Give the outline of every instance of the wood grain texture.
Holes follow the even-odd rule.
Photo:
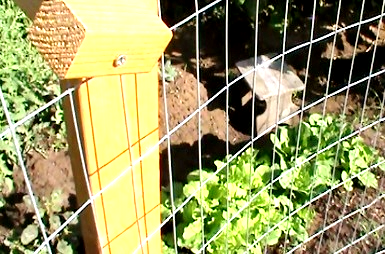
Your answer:
[[[75,185],[77,202],[79,207],[90,198],[88,191],[84,173],[83,172],[81,155],[80,150],[81,144],[79,145],[76,135],[76,127],[73,115],[77,116],[76,112],[82,107],[77,99],[73,101],[75,107],[75,113],[72,109],[70,97],[68,96],[63,99],[63,104],[67,133],[67,139],[69,146],[69,154],[70,156]],[[88,206],[80,215],[80,219],[82,235],[87,253],[101,253],[101,247],[98,236],[96,222],[94,213],[92,206]],[[78,86],[81,84],[81,80],[76,80],[68,81],[61,81],[61,88],[63,92],[68,88]],[[78,98],[78,94],[81,90],[77,90],[74,95],[74,98]],[[79,126],[81,135],[83,126]],[[83,137],[82,143],[86,141]],[[90,161],[86,162],[90,164]]]
[[[120,179],[99,196],[94,199],[94,211],[89,207],[82,215],[82,227],[87,253],[131,253],[151,234],[155,232],[154,236],[144,245],[139,253],[161,253],[160,230],[156,231],[160,224],[160,188],[159,155],[158,147],[152,148],[159,141],[158,124],[158,78],[157,68],[153,68],[149,74],[118,75],[94,78],[79,86],[74,94],[74,100],[79,131],[81,135],[84,157],[87,167],[87,177],[90,182],[92,196],[108,186],[121,175]],[[79,145],[75,138],[75,128],[69,103],[64,103],[68,129],[69,144],[74,177],[77,189],[79,206],[88,199],[86,184],[80,160]],[[140,157],[146,154],[152,149],[151,153],[138,163]],[[77,80],[73,85],[79,84]]]
[[[145,73],[151,71],[172,37],[172,33],[157,15],[155,5],[141,1],[131,0],[116,0],[107,2],[100,0],[32,0],[27,4],[20,0],[16,1],[33,21],[29,34],[30,39],[53,69],[58,76],[63,79],[68,79],[134,73]],[[115,59],[122,54],[127,58],[124,65],[117,67],[113,65]]]
[[[160,218],[160,192],[159,149],[155,146],[159,139],[158,126],[158,70],[157,61],[173,34],[157,16],[157,1],[116,0],[107,2],[100,0],[16,0],[33,21],[29,36],[32,41],[62,80],[61,85],[62,90],[76,87],[73,97],[73,112],[70,97],[66,97],[63,104],[68,136],[69,150],[79,206],[94,196],[92,204],[83,211],[80,218],[86,253],[92,254],[103,253],[132,253],[141,245],[139,253],[161,253]],[[113,67],[113,61],[120,55],[125,55],[127,63],[120,67]],[[142,242],[151,235],[151,239],[141,246]],[[78,131],[81,140],[79,144],[76,136]],[[82,165],[82,152],[86,168]]]
[[[291,93],[297,91],[303,90],[305,86],[301,79],[300,79],[286,63],[284,63],[281,77],[281,59],[276,60],[270,64],[257,69],[255,75],[252,71],[254,68],[254,58],[250,58],[245,60],[237,62],[236,65],[239,70],[242,74],[251,73],[244,77],[246,81],[250,88],[253,89],[253,77],[255,80],[254,91],[259,100],[265,100],[270,98],[274,96],[278,96],[278,93],[281,94]],[[258,56],[257,60],[257,64],[260,65],[265,64],[273,58],[276,54],[269,54],[265,55]]]

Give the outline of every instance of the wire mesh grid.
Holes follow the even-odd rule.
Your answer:
[[[10,135],[44,242],[33,253],[45,250],[54,253],[50,243],[60,233],[87,207],[156,149],[161,148],[162,157],[161,169],[166,176],[162,188],[162,197],[168,201],[162,221],[157,231],[150,232],[134,253],[140,253],[143,247],[157,232],[162,231],[166,253],[217,253],[221,251],[228,253],[299,253],[361,253],[364,249],[371,253],[384,253],[384,176],[378,168],[384,163],[384,159],[369,159],[350,171],[344,167],[357,158],[368,158],[373,149],[382,149],[383,130],[382,126],[385,95],[383,87],[377,85],[384,81],[381,53],[385,1],[377,4],[368,14],[366,0],[355,2],[357,20],[347,18],[348,3],[334,1],[329,25],[318,21],[322,1],[307,2],[307,25],[299,26],[293,19],[293,9],[305,14],[298,0],[267,5],[265,1],[257,1],[246,9],[254,14],[247,20],[252,28],[247,36],[252,38],[248,49],[234,49],[242,29],[232,24],[240,12],[233,14],[235,3],[227,0],[203,1],[195,0],[185,18],[177,16],[170,26],[176,38],[186,36],[193,46],[184,52],[180,45],[182,56],[163,55],[161,59],[161,84],[160,94],[163,114],[161,126],[163,132],[157,145],[150,149],[99,192],[92,196],[88,182],[87,188],[91,198],[86,202],[51,234],[47,234],[46,226],[42,220],[16,130],[51,106],[68,96],[74,113],[73,93],[77,88],[70,87],[53,100],[17,121],[13,121],[4,93],[0,91],[1,103],[8,125],[0,134],[2,139]],[[250,91],[261,85],[254,77],[275,61],[280,61],[280,72],[274,117],[275,123],[256,133],[259,100],[258,94],[248,91],[250,110],[244,111],[244,106],[234,109],[234,97],[240,96],[234,87],[246,87],[244,80],[247,76],[253,76]],[[294,96],[299,109],[281,118],[279,110],[283,92],[284,64],[286,60],[295,65],[298,55],[304,59],[301,73],[297,68],[305,89]],[[165,60],[171,56],[172,61],[189,61],[184,71],[179,67],[182,82],[166,81]],[[177,96],[170,89],[182,89],[188,82],[193,90],[180,95],[178,107],[184,107],[183,100],[195,99],[187,111],[170,112],[170,96]],[[272,8],[279,9],[282,20],[273,23],[279,27],[278,37],[268,36],[261,26],[272,13],[266,14]],[[246,55],[253,58],[253,65],[247,72],[234,75],[234,63]],[[214,136],[205,121],[222,121],[219,138]],[[324,81],[315,82],[321,77],[311,67],[321,61],[325,64],[324,75]],[[273,48],[277,54],[268,61],[261,64],[256,59]],[[369,26],[375,28],[373,41],[363,43],[363,31],[367,32]],[[326,180],[315,177],[317,170],[328,166],[329,176]],[[194,142],[187,145],[187,155],[177,152],[184,138]],[[217,103],[223,106],[213,106],[212,111],[220,112],[221,118],[208,119],[208,109]],[[210,47],[218,46],[220,54],[213,61],[210,57]],[[329,55],[322,60],[316,53],[321,49],[329,49]],[[330,119],[331,104],[339,104],[334,110],[337,120]],[[352,38],[350,47],[340,40],[349,34]],[[281,127],[291,119],[296,119],[295,127]],[[356,137],[363,137],[371,148],[363,147]],[[239,124],[245,134],[233,137]],[[304,152],[305,141],[313,142],[313,147]],[[164,6],[159,1],[159,16],[164,17]],[[341,122],[329,138],[334,121]],[[82,152],[79,130],[75,129],[78,143]],[[271,148],[265,149],[262,145],[267,143],[272,136]],[[83,170],[86,174],[85,156],[81,153]],[[322,93],[315,94],[314,86],[321,86]],[[359,69],[362,64],[369,64],[364,73]],[[221,72],[221,79],[213,78],[215,72]],[[216,31],[223,31],[219,40],[215,36]],[[220,145],[209,146],[211,138]],[[323,33],[316,29],[322,25],[326,27]],[[175,175],[185,167],[184,176]],[[219,149],[221,157],[209,149]],[[188,125],[193,128],[177,134]],[[377,100],[372,98],[377,89],[379,94]],[[218,69],[206,65],[223,65]],[[361,64],[362,56],[369,60]],[[75,112],[72,118],[77,128]],[[341,62],[348,72],[343,73]],[[344,79],[332,76],[347,75]],[[306,35],[298,39],[298,32]],[[191,58],[187,60],[183,59],[184,54]],[[370,181],[375,181],[376,186],[370,185]],[[266,158],[258,157],[262,153]]]

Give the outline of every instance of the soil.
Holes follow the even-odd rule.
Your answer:
[[[252,135],[251,124],[251,101],[245,104],[241,101],[249,91],[243,80],[234,84],[229,90],[228,106],[229,116],[228,123],[226,117],[226,92],[222,93],[184,124],[185,119],[198,109],[198,87],[200,91],[200,106],[212,98],[225,86],[225,40],[223,20],[213,19],[207,14],[208,21],[200,25],[199,83],[197,79],[195,52],[195,26],[191,23],[187,24],[175,31],[173,40],[167,49],[166,57],[170,59],[180,74],[175,81],[167,83],[165,87],[160,82],[159,89],[159,121],[161,137],[167,134],[166,115],[170,131],[183,122],[183,125],[170,136],[171,162],[168,154],[168,145],[166,141],[160,145],[160,162],[162,186],[169,183],[169,164],[171,163],[173,179],[183,182],[188,172],[199,167],[201,153],[202,167],[211,167],[215,159],[222,159],[227,153],[234,154],[249,141]],[[348,81],[353,53],[355,36],[357,29],[352,29],[337,37],[337,46],[332,57],[332,37],[313,46],[304,104],[308,105],[325,95],[330,58],[334,58],[329,93],[338,90]],[[69,157],[65,151],[48,153],[46,158],[36,152],[29,154],[26,159],[26,164],[35,194],[40,197],[47,197],[56,188],[62,189],[70,207],[74,204],[75,194]],[[320,246],[320,253],[331,253],[335,248],[339,249],[355,239],[372,230],[374,225],[385,225],[385,200],[381,199],[369,208],[347,219],[325,231],[320,241],[320,236],[308,242],[297,253],[315,253]],[[326,225],[370,202],[385,189],[385,176],[380,174],[378,190],[369,189],[363,196],[363,190],[356,187],[352,193],[347,193],[341,188],[332,192],[328,209]],[[235,14],[230,19],[229,26],[229,67],[233,74],[237,72],[234,66],[236,61],[248,58],[253,54],[253,29]],[[306,111],[304,115],[314,112],[322,112],[323,108],[328,112],[341,114],[345,103],[347,103],[347,115],[352,119],[361,117],[366,87],[365,82],[349,90],[347,97],[345,91],[329,99],[326,104],[321,103]],[[0,243],[4,240],[6,234],[10,229],[23,225],[25,219],[26,209],[21,200],[26,191],[21,170],[15,170],[16,192],[9,197],[10,206],[0,212]],[[377,27],[374,23],[362,27],[361,36],[354,66],[352,81],[368,75],[373,49],[370,42]],[[380,116],[379,106],[384,88],[384,78],[380,76],[372,79],[370,93],[364,114],[367,123]],[[267,24],[259,29],[258,54],[282,51],[281,35]],[[384,228],[347,249],[342,253],[372,253],[376,250],[385,249]],[[304,80],[309,47],[305,47],[286,56],[285,61],[296,70],[298,76]],[[310,40],[310,20],[309,20],[288,32],[286,49]],[[329,196],[325,196],[314,204],[317,214],[314,223],[309,230],[310,235],[323,229],[326,204]],[[380,134],[374,143],[375,129],[369,129],[361,134],[367,142],[375,146],[385,155],[385,129],[380,125]],[[329,32],[327,27],[331,22],[317,19],[314,39]],[[374,71],[384,67],[385,48],[378,47],[374,64]],[[349,24],[358,20],[356,15],[342,15],[340,24]],[[269,141],[266,135],[258,140],[255,145],[260,148]],[[264,110],[264,103],[256,101],[256,114],[261,114]],[[300,106],[303,98],[303,93],[297,93],[293,101]],[[383,46],[385,39],[385,30],[381,30],[379,45]],[[171,24],[176,23],[170,18],[165,17],[166,23]],[[280,253],[280,245],[271,253]],[[165,93],[166,97],[167,113],[164,103]],[[341,231],[337,243],[337,231]],[[347,207],[343,209],[346,200],[348,200]],[[197,127],[200,119],[200,131]]]

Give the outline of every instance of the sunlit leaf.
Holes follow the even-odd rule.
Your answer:
[[[27,226],[22,232],[20,240],[23,245],[27,245],[33,241],[38,237],[39,231],[38,226],[34,224],[31,224]]]

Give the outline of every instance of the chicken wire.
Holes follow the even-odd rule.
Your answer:
[[[231,95],[229,88],[242,81],[247,75],[253,75],[264,66],[254,62],[254,68],[230,81],[229,46],[229,18],[230,4],[228,0],[219,0],[201,5],[195,0],[195,11],[175,24],[170,26],[170,30],[175,31],[192,22],[195,28],[195,44],[196,82],[197,96],[196,109],[172,129],[168,120],[167,92],[168,84],[165,79],[165,56],[161,58],[162,74],[162,87],[166,133],[153,148],[147,151],[115,179],[96,194],[91,195],[89,184],[86,185],[91,198],[77,209],[75,213],[52,234],[47,235],[44,223],[41,219],[36,201],[16,132],[16,129],[68,95],[73,109],[73,93],[77,89],[68,87],[62,94],[42,107],[30,113],[21,120],[13,122],[3,93],[0,89],[0,97],[2,105],[9,127],[0,134],[2,138],[11,134],[21,171],[22,170],[28,192],[37,216],[38,222],[44,242],[34,253],[38,253],[44,249],[53,252],[49,243],[73,220],[98,197],[116,183],[122,176],[130,171],[148,155],[157,149],[162,143],[166,142],[167,148],[169,183],[170,193],[174,192],[174,184],[171,145],[171,137],[188,122],[197,116],[198,152],[198,167],[200,174],[200,185],[180,206],[175,206],[174,195],[170,195],[171,200],[172,212],[160,225],[156,232],[151,232],[145,240],[139,245],[134,253],[139,253],[144,245],[168,223],[172,224],[175,253],[178,253],[177,243],[176,216],[196,194],[202,198],[202,187],[212,179],[202,179],[202,110],[220,96],[225,96],[226,133],[225,148],[227,161],[225,165],[215,171],[215,175],[224,170],[228,177],[229,163],[248,148],[254,146],[255,142],[270,132],[277,133],[277,126],[294,117],[299,117],[299,123],[303,122],[305,112],[322,103],[322,116],[326,115],[326,104],[329,99],[345,92],[342,115],[346,114],[348,103],[348,96],[352,88],[366,83],[363,105],[359,128],[347,136],[342,137],[342,130],[337,141],[321,149],[319,142],[317,152],[305,160],[284,172],[281,177],[313,159],[317,159],[319,155],[333,147],[339,148],[343,141],[361,134],[365,130],[381,125],[385,119],[382,115],[385,97],[381,99],[379,118],[369,124],[364,124],[365,108],[372,79],[384,74],[384,69],[374,70],[374,64],[379,38],[380,29],[377,30],[376,39],[373,43],[373,51],[369,73],[359,80],[353,81],[353,68],[357,52],[360,33],[362,26],[370,23],[377,22],[380,28],[383,19],[385,0],[377,15],[364,19],[365,0],[360,3],[360,21],[341,27],[340,20],[342,1],[339,1],[335,24],[332,31],[321,36],[315,38],[316,0],[312,6],[310,37],[309,41],[287,48],[287,42],[288,18],[291,2],[287,0],[285,6],[284,24],[281,45],[281,52],[265,64],[281,59],[281,71],[278,94],[281,88],[283,65],[286,57],[300,50],[308,49],[304,80],[305,88],[303,92],[300,109],[286,117],[279,119],[277,111],[276,123],[261,133],[254,134],[255,125],[254,121],[256,114],[254,106],[250,115],[251,123],[249,127],[251,134],[250,140],[234,154],[230,156],[229,125],[229,103]],[[331,55],[333,57],[339,34],[352,29],[357,29],[349,74],[348,82],[335,91],[329,89],[334,58],[330,56],[326,87],[326,91],[323,97],[305,104],[305,98],[307,90],[311,55],[314,45],[333,37]],[[219,5],[223,5],[225,18],[224,26],[225,36],[223,43],[225,50],[225,83],[221,89],[205,101],[201,101],[201,74],[200,61],[201,57],[200,38],[201,19],[204,13],[209,11]],[[292,253],[300,249],[308,242],[317,237],[321,239],[317,248],[313,253],[320,253],[320,247],[325,231],[340,224],[352,216],[362,213],[384,197],[385,193],[379,193],[373,201],[365,205],[362,202],[360,208],[344,215],[328,225],[328,210],[331,200],[330,193],[343,185],[346,181],[356,178],[357,174],[325,191],[321,195],[314,197],[299,208],[290,211],[286,217],[278,223],[274,224],[258,239],[249,239],[249,233],[246,234],[246,245],[245,254],[271,232],[304,208],[312,204],[323,197],[327,197],[326,210],[324,216],[322,229],[310,236],[301,243],[290,249],[285,245],[288,235],[286,231],[283,249],[283,253]],[[248,192],[246,204],[232,216],[227,216],[225,224],[209,239],[205,239],[205,227],[202,220],[201,230],[200,234],[202,243],[198,253],[204,253],[211,242],[228,229],[228,225],[241,213],[247,211],[249,221],[250,213],[250,205],[262,191],[267,190],[271,191],[273,184],[280,179],[276,178],[254,195]],[[381,224],[356,239],[352,238],[348,244],[338,248],[340,229],[339,227],[333,253],[341,253],[385,227],[384,217]],[[256,4],[254,56],[255,60],[259,55],[259,13],[260,0]],[[75,122],[78,143],[82,152],[78,127],[75,112],[72,118]],[[377,167],[384,162],[380,162],[372,165],[360,173],[361,174]],[[350,196],[347,193],[342,210],[346,211]],[[377,146],[379,131],[378,127],[373,142],[373,147]],[[83,171],[87,172],[83,155],[81,154],[82,159]],[[257,99],[252,92],[252,106]],[[201,205],[199,214],[204,217],[203,207]],[[298,155],[299,145],[297,141],[296,156]],[[368,192],[365,186],[362,196]],[[159,15],[162,16],[162,9],[159,7]],[[377,248],[376,253],[385,252]],[[230,207],[229,200],[225,207]],[[319,140],[323,139],[320,132]],[[356,224],[361,222],[356,219]],[[255,81],[252,86],[256,86]]]

